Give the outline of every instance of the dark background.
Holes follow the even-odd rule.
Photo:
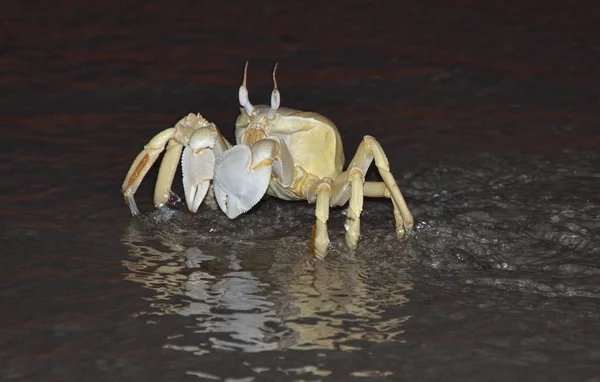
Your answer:
[[[255,104],[269,102],[272,66],[279,61],[278,79],[282,94],[282,105],[322,113],[334,121],[343,135],[347,159],[353,154],[364,134],[372,134],[382,142],[397,175],[435,163],[450,164],[478,153],[543,153],[552,157],[560,156],[563,149],[597,150],[600,57],[597,22],[600,6],[596,1],[561,2],[557,1],[437,1],[326,2],[120,1],[75,1],[1,2],[2,19],[0,120],[4,135],[0,145],[5,216],[28,216],[22,223],[27,225],[47,212],[46,220],[68,225],[74,220],[49,207],[67,195],[97,211],[121,207],[118,192],[129,165],[149,138],[190,112],[199,112],[218,125],[226,137],[233,139],[233,123],[238,113],[237,92],[245,60],[250,61],[249,82],[251,101]],[[152,172],[138,194],[151,197]],[[138,197],[141,209],[149,207],[150,198]],[[82,211],[80,204],[72,212]]]

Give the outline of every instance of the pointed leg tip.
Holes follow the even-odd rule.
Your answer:
[[[408,231],[403,228],[405,227],[400,227],[402,228],[398,228],[396,231],[398,239],[402,239],[406,236],[407,232]]]
[[[132,216],[136,216],[140,214],[140,212],[136,204],[134,197],[131,195],[125,195],[125,201],[129,208],[132,215]]]
[[[315,259],[320,260],[324,260],[327,254],[326,249],[324,250],[313,247],[312,250],[312,254]]]
[[[346,243],[349,248],[349,249],[353,250],[357,248],[358,244],[358,238],[357,238],[350,236],[346,236]]]
[[[312,256],[318,260],[324,260],[327,255],[327,250],[330,243],[328,239],[325,244],[321,243],[320,246],[317,242],[316,237],[317,226],[315,225],[317,224],[313,225],[311,241],[312,241],[312,246],[311,250]]]
[[[328,253],[328,246],[324,247],[326,248],[321,248],[313,247],[312,253],[313,257],[317,259],[318,260],[324,260]]]

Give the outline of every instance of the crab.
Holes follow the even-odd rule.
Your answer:
[[[231,146],[216,126],[199,114],[189,114],[172,127],[155,135],[139,154],[130,168],[122,186],[123,195],[133,215],[139,214],[134,196],[142,180],[164,150],[155,188],[154,203],[157,208],[165,206],[171,194],[171,186],[181,157],[185,201],[189,211],[195,214],[202,202],[216,209],[214,201],[231,220],[253,208],[266,194],[284,200],[304,200],[316,205],[316,220],[312,233],[312,254],[319,259],[325,258],[330,241],[327,226],[330,208],[349,203],[345,228],[346,244],[351,248],[357,248],[360,234],[360,219],[364,197],[386,197],[392,200],[397,236],[402,239],[412,228],[414,224],[412,215],[390,169],[388,160],[381,146],[375,138],[368,135],[364,137],[346,170],[342,169],[345,161],[340,133],[333,122],[320,114],[280,107],[281,98],[276,79],[277,64],[273,70],[273,88],[270,105],[251,105],[247,85],[248,62],[246,64],[239,92],[240,114],[237,119],[235,132],[236,144]],[[383,182],[365,181],[365,175],[374,160]]]

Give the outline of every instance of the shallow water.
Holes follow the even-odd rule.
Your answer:
[[[258,2],[251,8],[205,2],[194,13],[184,1],[164,6],[150,2],[79,4],[66,1],[37,3],[35,10],[16,2],[4,6],[0,109],[4,137],[0,142],[0,311],[0,379],[29,381],[132,380],[193,381],[504,380],[599,380],[600,376],[600,169],[597,100],[600,58],[595,47],[597,3],[566,9],[564,5],[546,0],[543,10],[505,1],[484,7],[466,1],[394,2],[380,8],[358,1],[283,6]],[[310,241],[314,206],[266,199],[249,213],[230,221],[221,212],[204,209],[194,216],[184,211],[180,179],[176,180],[174,201],[166,208],[156,211],[151,204],[154,169],[135,195],[143,215],[132,219],[119,191],[130,163],[150,137],[191,111],[200,111],[232,138],[241,67],[250,58],[250,99],[269,99],[271,66],[279,59],[278,77],[283,105],[319,111],[335,121],[343,134],[347,159],[367,132],[379,139],[416,220],[415,230],[402,241],[395,237],[391,204],[385,200],[366,200],[358,249],[351,251],[344,245],[344,208],[330,212],[331,248],[325,262],[310,259]],[[301,16],[307,25],[290,23]]]
[[[451,348],[458,352],[455,367],[473,367],[472,362],[517,363],[504,377],[519,375],[519,363],[542,370],[557,362],[580,366],[582,375],[597,371],[598,352],[581,353],[582,348],[596,348],[600,293],[600,269],[596,260],[600,249],[600,204],[594,188],[600,178],[597,156],[568,152],[569,164],[536,158],[480,156],[476,161],[453,167],[435,167],[423,172],[406,174],[402,179],[417,216],[417,228],[409,238],[400,242],[393,233],[391,205],[380,202],[367,202],[363,222],[363,238],[359,248],[351,253],[343,244],[343,210],[332,213],[331,224],[333,248],[326,262],[308,260],[308,237],[313,215],[311,207],[265,200],[256,211],[233,222],[208,209],[193,219],[187,213],[171,209],[154,212],[131,224],[123,238],[131,257],[123,261],[127,278],[149,289],[148,306],[134,314],[150,324],[170,316],[181,316],[180,325],[165,333],[164,347],[202,357],[215,353],[245,360],[246,378],[283,378],[281,373],[306,377],[380,375],[411,376],[410,370],[398,370],[398,356],[402,353],[403,363],[426,362],[434,369],[449,356],[439,350]],[[186,373],[225,378],[230,372],[209,366],[189,369]],[[271,364],[276,357],[294,360],[292,368]],[[269,354],[240,357],[240,352]],[[341,359],[346,366],[339,371]]]

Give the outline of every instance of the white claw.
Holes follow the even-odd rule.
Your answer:
[[[217,201],[221,209],[230,219],[234,219],[241,214],[246,212],[260,201],[266,192],[270,182],[271,176],[271,163],[265,163],[252,169],[253,159],[252,150],[247,145],[237,145],[224,152],[218,159],[215,167],[214,190]]]
[[[206,195],[211,182],[214,176],[215,160],[215,154],[210,148],[202,149],[196,151],[190,147],[186,147],[183,152],[182,159],[183,184],[186,201],[188,208],[191,213],[195,213],[204,199]]]

